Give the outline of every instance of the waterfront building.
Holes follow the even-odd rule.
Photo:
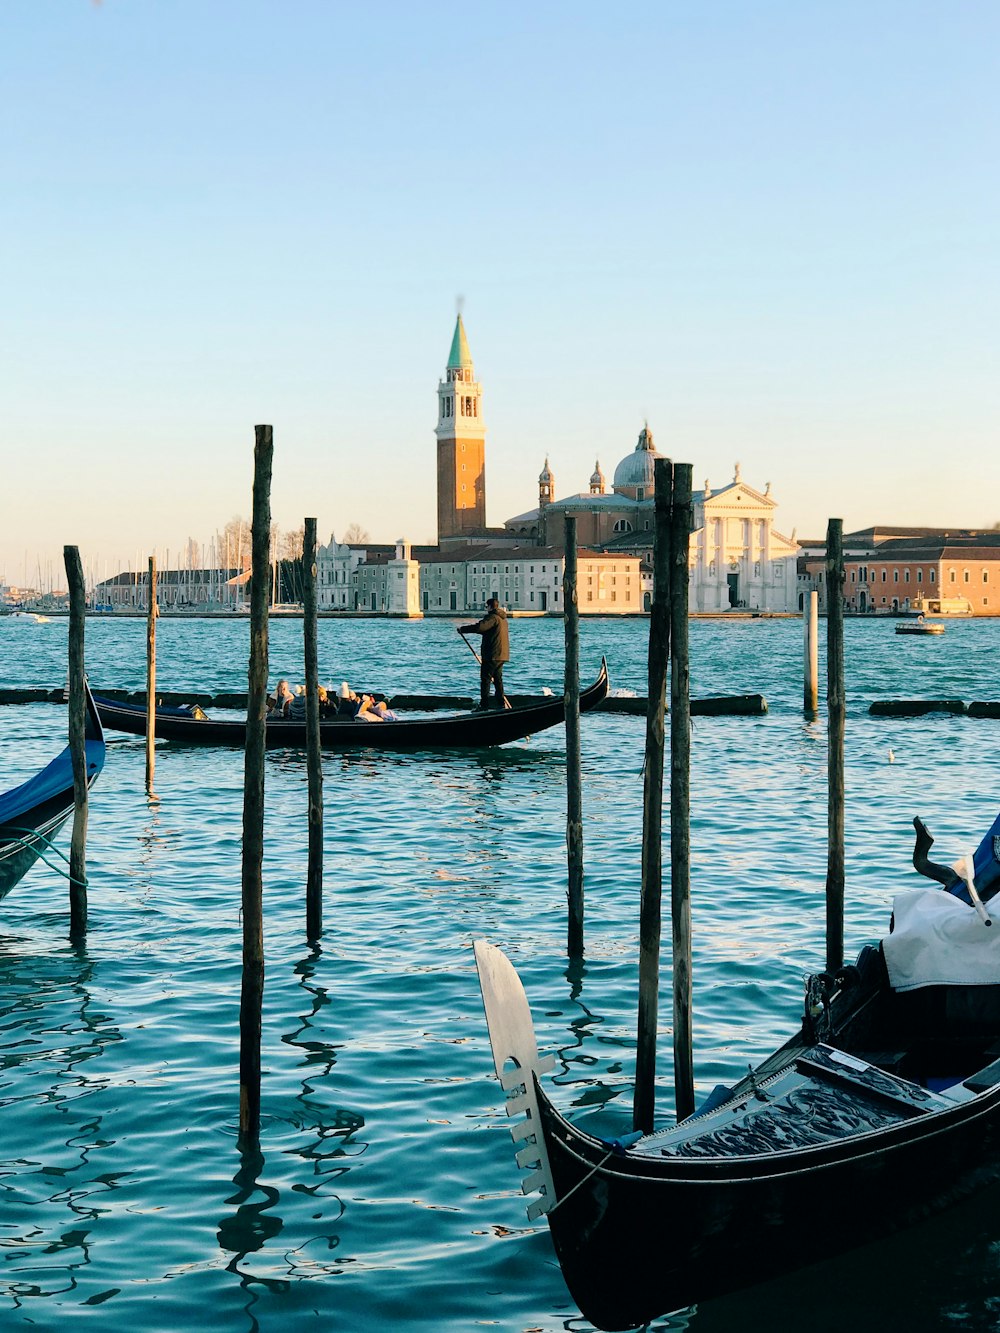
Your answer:
[[[157,606],[171,611],[234,610],[248,599],[249,572],[235,568],[211,569],[165,569],[156,573]],[[93,605],[102,609],[118,611],[138,611],[148,608],[148,569],[139,571],[124,571],[96,584],[93,593]]]
[[[528,542],[519,546],[469,547],[452,550],[443,547],[423,562],[420,577],[421,605],[426,614],[445,614],[458,611],[483,612],[489,597],[495,597],[509,610],[525,613],[563,613],[564,549],[560,546],[541,547]],[[578,547],[577,560],[578,606],[581,615],[615,615],[639,613],[643,608],[643,593],[639,559],[626,553],[612,554]]]
[[[873,527],[844,535],[844,610],[862,615],[925,611],[931,614],[1000,615],[1000,532],[960,529]],[[821,609],[826,609],[824,543],[811,544],[804,558],[802,575],[803,591],[817,587]]]

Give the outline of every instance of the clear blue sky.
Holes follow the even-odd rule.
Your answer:
[[[0,151],[3,240],[0,576],[16,583],[75,542],[92,569],[205,541],[235,513],[249,513],[254,423],[275,425],[274,519],[286,529],[315,514],[322,540],[356,520],[380,540],[434,535],[436,384],[444,369],[459,295],[487,415],[487,516],[492,524],[534,505],[543,458],[550,456],[558,496],[585,489],[596,456],[610,475],[648,418],[658,447],[718,486],[739,462],[750,485],[772,483],[781,531],[820,534],[827,522],[988,526],[1000,520],[1000,261],[1000,7],[991,0],[775,0],[544,4],[338,3],[334,0],[4,0],[0,21],[5,130]]]

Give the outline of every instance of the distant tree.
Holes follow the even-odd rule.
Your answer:
[[[184,560],[185,568],[196,569],[201,567],[201,552],[199,543],[189,536],[185,547]]]
[[[219,560],[224,567],[245,569],[250,567],[252,552],[252,530],[250,520],[236,515],[227,522],[220,537]]]
[[[280,558],[288,561],[301,559],[303,553],[304,539],[304,526],[294,530],[288,530],[279,534],[278,547]]]
[[[362,544],[370,541],[369,533],[356,522],[350,524],[343,536],[343,541],[348,544]]]

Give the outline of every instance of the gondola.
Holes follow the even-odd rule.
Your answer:
[[[568,1120],[555,1107],[539,1081],[554,1062],[539,1057],[527,1001],[516,971],[500,950],[482,940],[474,944],[497,1075],[507,1092],[518,1164],[531,1172],[522,1183],[532,1218],[545,1214],[566,1284],[584,1316],[602,1330],[628,1330],[674,1310],[787,1272],[902,1228],[1000,1178],[1000,929],[984,928],[989,909],[962,901],[957,890],[911,889],[895,898],[892,927],[882,942],[864,947],[855,965],[808,979],[802,1026],[794,1036],[732,1087],[716,1089],[692,1117],[648,1135],[605,1139]],[[1000,848],[1000,819],[976,852],[976,877],[996,879]]]
[[[396,722],[364,723],[345,718],[320,721],[321,747],[334,751],[369,749],[400,751],[433,748],[475,748],[502,745],[544,731],[565,721],[564,697],[555,696],[506,709],[469,711],[440,717],[402,718]],[[205,745],[245,747],[246,721],[208,718],[198,709],[158,706],[156,712],[156,736],[166,740]],[[95,701],[105,727],[137,735],[146,735],[146,705],[117,702],[98,695]],[[267,748],[303,748],[306,742],[306,723],[276,718],[266,723]],[[609,684],[606,660],[602,660],[601,669],[594,683],[580,693],[580,712],[586,712],[598,706],[607,696]]]
[[[37,858],[44,854],[49,843],[74,810],[74,786],[71,754],[68,746],[41,771],[21,785],[0,795],[0,899],[23,877]],[[85,741],[88,786],[92,785],[104,766],[106,750],[100,716],[90,691],[86,687],[86,718]]]

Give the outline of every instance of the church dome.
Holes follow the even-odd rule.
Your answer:
[[[615,491],[640,487],[646,488],[651,495],[654,483],[654,464],[656,459],[663,457],[654,447],[652,432],[645,425],[640,434],[635,449],[619,463],[614,473],[613,486]]]

